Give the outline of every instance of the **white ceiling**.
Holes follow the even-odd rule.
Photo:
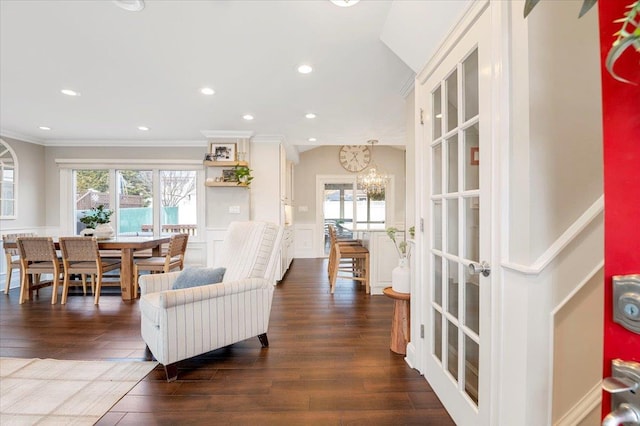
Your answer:
[[[405,145],[405,97],[411,88],[415,72],[380,40],[384,28],[387,40],[399,40],[393,34],[412,30],[402,26],[397,13],[393,14],[393,28],[384,27],[393,2],[385,0],[364,0],[349,8],[339,8],[327,0],[285,1],[169,1],[147,0],[143,12],[127,12],[104,0],[36,1],[0,0],[0,130],[3,134],[49,145],[73,145],[105,143],[145,145],[159,143],[192,145],[204,143],[203,130],[252,131],[254,135],[279,135],[289,145],[303,150],[311,145],[363,144],[374,138],[386,145]],[[429,16],[429,20],[448,30],[452,17]],[[442,34],[419,44],[430,53],[441,40]],[[408,53],[395,49],[414,67],[420,62],[413,51]],[[313,66],[313,73],[300,75],[295,68],[304,62]],[[59,91],[65,88],[77,90],[82,96],[69,98]],[[202,95],[198,90],[207,85],[217,92],[212,96]],[[241,119],[248,112],[256,117],[251,122]],[[309,111],[318,115],[311,121],[303,116]],[[148,133],[136,129],[142,125],[150,127]],[[39,130],[39,126],[52,127],[50,131]],[[458,10],[466,2],[454,2]],[[428,3],[452,4],[435,0]]]

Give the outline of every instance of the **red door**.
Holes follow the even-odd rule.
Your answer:
[[[635,82],[636,85],[623,83],[615,80],[604,67],[605,58],[614,39],[612,35],[620,29],[621,24],[613,21],[622,17],[630,0],[600,0],[598,4],[599,12],[602,71],[605,206],[605,272],[604,367],[603,376],[611,376],[611,360],[616,358],[640,362],[640,335],[628,331],[612,320],[612,275],[640,274],[640,53],[631,48],[627,49],[617,62],[615,68],[617,74]],[[603,416],[610,412],[610,394],[603,393]]]

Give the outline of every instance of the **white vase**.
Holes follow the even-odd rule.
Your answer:
[[[106,224],[101,224],[97,225],[94,231],[94,236],[99,239],[107,239],[113,237],[115,233],[113,228],[110,223],[104,223]]]
[[[402,293],[411,293],[411,272],[408,264],[408,260],[405,256],[399,259],[399,265],[392,270],[392,288],[395,292]]]

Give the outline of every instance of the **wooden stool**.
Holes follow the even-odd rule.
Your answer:
[[[333,294],[335,290],[335,286],[337,278],[346,278],[361,282],[365,285],[366,294],[370,294],[369,271],[369,252],[367,248],[359,245],[350,245],[334,244],[330,256],[330,263],[331,267],[329,276],[331,292]],[[353,266],[346,268],[341,268],[340,263],[344,258],[353,261]],[[338,274],[343,271],[346,274]]]
[[[410,339],[410,293],[401,293],[395,292],[391,287],[387,287],[382,291],[385,295],[395,300],[394,307],[394,312],[392,320],[391,337],[390,350],[396,353],[406,355],[406,347]]]
[[[338,244],[352,246],[363,246],[359,240],[349,239],[338,239],[336,231],[333,225],[329,224],[328,227],[330,239],[330,251],[328,265],[328,274],[330,278],[332,272],[333,266],[333,262],[335,261],[334,254],[333,245]],[[342,266],[341,269],[343,270],[354,269],[354,259],[344,259],[340,260],[339,258],[338,261]]]

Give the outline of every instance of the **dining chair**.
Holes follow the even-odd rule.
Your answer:
[[[59,279],[63,269],[62,263],[58,257],[53,241],[51,237],[18,237],[16,241],[18,246],[21,265],[21,282],[20,299],[19,303],[22,305],[27,298],[31,300],[33,291],[43,287],[49,286],[53,287],[52,291],[51,304],[57,303],[57,292],[59,283]],[[40,281],[33,283],[32,275],[41,275],[43,274],[52,274],[52,279],[49,281]]]
[[[3,246],[5,254],[7,267],[5,288],[4,293],[9,294],[13,270],[16,269],[21,272],[21,264],[18,246],[8,248],[6,243],[15,244],[18,237],[27,237],[36,236],[36,233],[16,233],[14,234],[6,234],[2,236]]]
[[[90,275],[91,279],[92,290],[94,295],[94,304],[98,305],[104,274],[104,273],[121,268],[121,262],[116,259],[101,258],[96,237],[60,237],[60,246],[62,253],[62,258],[64,269],[64,277],[63,290],[61,304],[66,304],[70,284],[72,275],[81,275],[83,287],[83,294],[86,295],[86,275]]]
[[[134,264],[134,275],[133,298],[138,298],[138,281],[141,271],[147,271],[151,273],[158,272],[167,273],[177,268],[181,270],[184,268],[184,256],[186,251],[189,235],[187,234],[176,234],[171,237],[166,255],[158,257],[150,257],[137,260]]]

